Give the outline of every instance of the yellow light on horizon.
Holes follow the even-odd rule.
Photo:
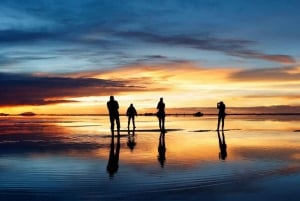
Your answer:
[[[271,105],[299,105],[300,97],[297,92],[298,88],[300,84],[300,80],[286,80],[279,83],[275,80],[267,80],[257,81],[232,79],[231,75],[236,72],[240,72],[241,68],[206,68],[190,62],[181,62],[177,63],[148,65],[140,65],[126,66],[121,68],[103,72],[83,73],[79,73],[72,77],[86,77],[106,79],[111,80],[123,81],[128,84],[113,94],[119,102],[121,112],[123,113],[132,102],[141,111],[148,111],[151,107],[155,112],[156,105],[160,97],[164,97],[167,108],[198,107],[215,107],[216,102],[223,100],[229,106],[253,107],[262,105],[266,106]],[[76,114],[81,113],[85,114],[96,113],[107,113],[106,104],[110,96],[92,96],[80,97],[76,93],[77,97],[69,97],[49,98],[49,100],[67,100],[75,102],[53,104],[49,105],[1,107],[1,112],[17,114],[27,111],[31,111],[42,114],[47,113]],[[289,73],[295,74],[299,72],[300,67],[285,70]],[[134,85],[138,90],[134,90]]]

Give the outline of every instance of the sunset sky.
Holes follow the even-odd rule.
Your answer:
[[[106,104],[110,95],[114,95],[119,102],[121,113],[133,102],[139,112],[154,111],[159,98],[163,96],[167,108],[215,107],[218,101],[223,100],[228,107],[289,106],[300,108],[300,28],[300,0],[165,0],[144,0],[50,0],[1,0],[0,5],[0,113],[16,114],[29,111],[41,114],[82,113],[106,113]]]

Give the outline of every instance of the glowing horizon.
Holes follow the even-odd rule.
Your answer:
[[[153,113],[160,97],[164,97],[167,108],[214,107],[218,101],[223,100],[227,105],[227,107],[251,107],[264,106],[285,105],[298,106],[300,97],[295,92],[295,88],[300,84],[300,80],[285,79],[283,80],[276,80],[275,78],[283,72],[288,73],[292,77],[299,72],[299,68],[290,69],[292,68],[283,69],[276,75],[277,69],[272,72],[274,79],[264,80],[255,75],[250,79],[247,73],[248,78],[244,80],[241,76],[243,69],[233,68],[222,68],[212,69],[201,67],[189,62],[185,63],[182,62],[165,64],[128,66],[104,72],[83,73],[68,75],[65,77],[73,77],[73,79],[117,80],[117,81],[125,84],[111,91],[107,91],[102,95],[95,95],[101,91],[101,87],[94,92],[95,88],[85,87],[80,87],[80,90],[71,92],[66,98],[60,93],[58,97],[48,98],[44,100],[51,103],[42,105],[8,106],[0,108],[5,113],[20,113],[26,111],[30,111],[42,114],[52,113],[61,114],[95,114],[99,113],[103,114],[107,113],[106,109],[106,105],[109,95],[114,95],[119,102],[120,106],[120,112],[124,112],[131,102],[143,112],[153,109]],[[61,86],[57,86],[53,90],[61,90]],[[37,89],[37,93],[41,93],[41,89]],[[61,101],[56,104],[56,100]],[[102,88],[107,88],[107,86],[103,86]]]
[[[229,107],[293,106],[300,107],[300,69],[299,40],[300,28],[296,25],[300,18],[298,10],[300,4],[296,2],[289,4],[280,1],[272,3],[257,1],[238,2],[231,0],[224,2],[188,1],[154,1],[150,4],[146,1],[113,2],[108,0],[98,1],[92,0],[88,2],[74,0],[63,2],[54,0],[46,4],[30,0],[23,2],[13,1],[0,2],[0,113],[18,114],[29,111],[40,114],[105,114],[108,97],[113,94],[119,102],[121,114],[132,102],[140,112],[153,112],[160,97],[164,98],[167,109],[173,108],[200,108],[214,107],[221,99]]]

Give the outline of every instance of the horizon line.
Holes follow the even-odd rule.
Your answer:
[[[0,113],[0,116],[47,116],[45,115],[52,116],[107,116],[110,114],[106,113],[101,113],[95,114],[97,113],[88,114],[84,114],[80,113],[76,114],[66,114],[68,113],[62,114],[55,114],[51,113],[47,114],[47,113],[40,114],[36,113],[30,114],[22,114],[24,113],[18,114],[14,114]],[[264,112],[260,113],[226,113],[226,115],[254,115],[252,116],[257,115],[300,115],[300,112],[291,113],[291,112]],[[199,115],[197,115],[197,111],[196,113],[166,113],[166,115],[171,116],[193,116],[197,117],[208,116],[218,115],[218,113],[202,113]],[[143,113],[138,115],[136,116],[156,116],[156,113]],[[128,116],[125,114],[119,114],[119,116]]]

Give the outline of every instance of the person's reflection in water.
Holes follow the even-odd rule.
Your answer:
[[[226,144],[224,132],[222,130],[222,136],[220,136],[220,132],[218,131],[217,130],[219,142],[220,153],[219,151],[219,159],[225,160],[227,156],[227,146]]]
[[[161,132],[160,134],[158,147],[158,151],[159,155],[158,156],[158,160],[162,168],[164,167],[164,164],[166,159],[165,152],[166,154],[165,138],[165,132]]]
[[[133,151],[136,145],[135,138],[135,130],[131,131],[133,132],[131,134],[129,129],[128,131],[128,140],[127,145],[131,151]]]
[[[115,144],[114,139],[115,139],[113,131],[112,132],[111,139],[110,150],[108,162],[107,167],[107,171],[111,177],[111,179],[118,170],[119,166],[118,162],[119,163],[120,144],[120,136],[118,131],[116,147],[115,149]]]

